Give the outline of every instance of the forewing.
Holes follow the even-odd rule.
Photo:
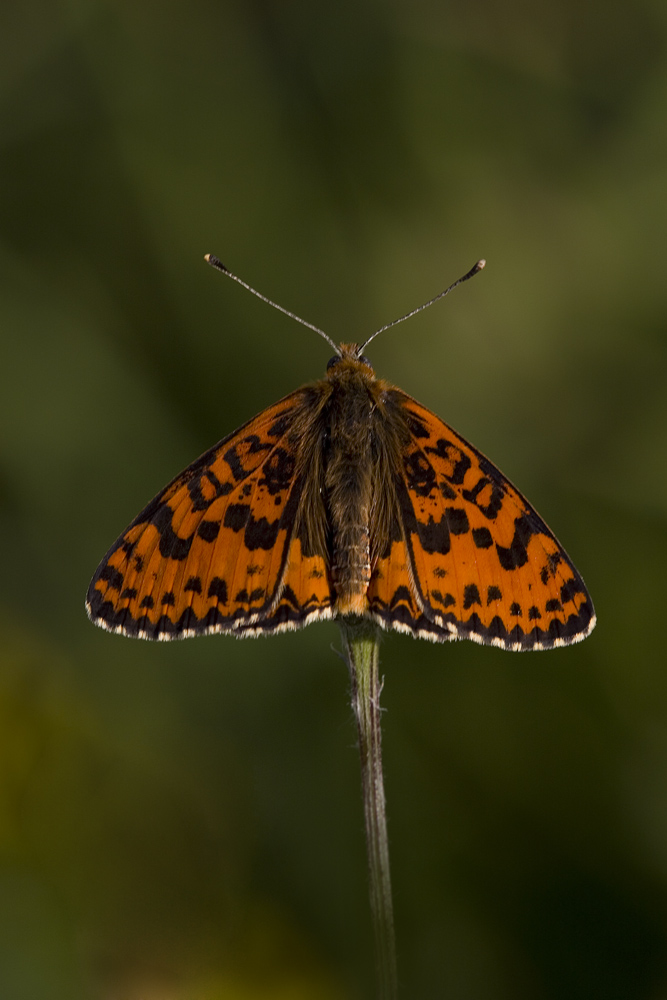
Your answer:
[[[480,453],[422,405],[400,393],[412,437],[403,454],[403,469],[397,480],[397,498],[403,539],[400,562],[406,565],[405,573],[394,574],[399,587],[410,581],[412,606],[408,615],[405,602],[395,622],[390,613],[385,620],[389,625],[439,640],[466,638],[512,650],[544,649],[576,642],[588,635],[596,623],[593,606],[580,574],[545,523],[514,486]]]
[[[87,609],[92,621],[109,630],[148,639],[169,639],[218,632],[248,635],[299,627],[316,618],[331,617],[332,598],[324,558],[320,555],[304,555],[294,534],[303,486],[291,431],[306,399],[301,389],[266,410],[211,449],[173,480],[137,517],[105,556],[94,576],[88,592]]]

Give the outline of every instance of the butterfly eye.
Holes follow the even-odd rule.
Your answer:
[[[335,355],[327,362],[326,370],[329,371],[341,361],[341,355]],[[372,365],[368,358],[364,355],[353,355],[349,355],[355,359],[353,360],[360,362],[372,369]]]

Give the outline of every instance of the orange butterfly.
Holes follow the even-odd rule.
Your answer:
[[[86,598],[90,620],[111,631],[147,639],[167,640],[217,632],[248,636],[299,628],[313,621],[351,615],[368,618],[382,626],[439,642],[465,638],[511,650],[537,650],[570,644],[586,637],[595,625],[594,608],[580,575],[544,521],[494,465],[430,411],[393,385],[376,377],[361,345],[336,344],[314,327],[335,349],[324,379],[302,387],[259,414],[196,460],[153,499],[110,549],[94,575]],[[485,266],[481,262],[423,309]],[[208,261],[248,288],[210,254]]]

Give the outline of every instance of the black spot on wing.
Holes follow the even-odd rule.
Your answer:
[[[404,468],[409,490],[423,497],[428,496],[436,484],[436,475],[433,468],[421,451],[414,451],[404,456]]]
[[[481,601],[479,591],[475,584],[467,584],[464,589],[463,607],[465,611],[474,605],[474,604],[481,605]]]
[[[489,529],[485,527],[479,527],[477,528],[473,528],[472,533],[473,541],[477,548],[484,549],[490,548],[493,544],[493,540]]]
[[[482,476],[472,488],[463,490],[461,495],[468,501],[475,504],[480,511],[489,519],[495,519],[502,506],[502,503],[505,492],[503,488],[497,481],[486,476]],[[481,493],[489,486],[491,487],[490,497],[488,503],[481,502],[479,498]]]
[[[527,516],[521,515],[515,519],[515,532],[509,547],[503,547],[496,543],[496,549],[501,566],[506,570],[511,571],[527,563],[527,545],[534,532]]]
[[[264,597],[265,591],[263,588],[257,588],[249,593],[245,587],[236,594],[234,599],[235,603],[243,603],[248,604],[256,602]]]
[[[249,550],[253,551],[259,548],[266,550],[273,548],[276,542],[281,525],[281,519],[270,522],[264,517],[257,519],[250,516],[246,525],[244,537],[244,544]]]
[[[449,481],[455,485],[461,485],[467,472],[471,466],[471,460],[459,447],[446,439],[442,438],[437,440],[435,447],[426,447],[424,450],[428,453],[434,454],[452,464],[452,473],[446,477]]]
[[[224,605],[228,603],[228,593],[226,581],[219,577],[213,577],[209,586],[207,594],[207,598],[215,597],[219,603]]]
[[[295,471],[295,459],[293,455],[281,448],[276,448],[262,467],[262,476],[257,485],[266,487],[271,495],[282,492],[290,487]]]
[[[443,555],[447,554],[450,550],[450,532],[448,522],[445,515],[437,522],[430,515],[428,522],[424,523],[417,520],[417,532],[422,548],[429,553],[437,553]]]
[[[430,591],[430,598],[446,608],[456,604],[455,598],[449,592],[444,595],[437,589]]]
[[[468,518],[466,512],[461,508],[450,507],[445,509],[445,514],[449,530],[454,535],[459,535],[467,533],[470,529]]]
[[[234,486],[229,482],[221,483],[211,468],[207,468],[195,475],[189,481],[187,487],[192,503],[193,510],[198,511],[206,510],[217,498],[230,494]]]
[[[118,570],[106,563],[99,572],[98,578],[107,582],[109,589],[115,589],[120,591],[122,587],[124,579],[124,575]]]
[[[236,533],[244,528],[250,517],[250,506],[247,504],[230,504],[225,511],[224,520],[224,527],[228,528]]]
[[[250,434],[236,442],[224,453],[223,458],[229,467],[232,474],[237,483],[246,478],[253,470],[247,470],[243,464],[243,462],[239,455],[239,449],[243,448],[243,452],[250,455],[257,454],[264,452],[269,452],[275,447],[273,443],[263,441],[257,434]]]
[[[438,487],[442,494],[445,499],[454,501],[458,499],[458,495],[456,491],[442,478],[438,484]]]
[[[206,542],[214,542],[218,536],[221,526],[221,521],[215,521],[203,520],[200,524],[197,530],[197,535]]]
[[[193,539],[195,533],[184,539],[175,533],[172,526],[173,511],[167,503],[160,503],[149,521],[157,530],[160,536],[159,547],[160,554],[165,558],[172,558],[180,561],[186,558],[190,551]]]

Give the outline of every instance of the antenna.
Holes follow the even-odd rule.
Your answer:
[[[432,305],[445,296],[460,284],[468,280],[477,274],[485,267],[486,263],[485,259],[480,259],[476,263],[468,272],[443,291],[430,300],[409,312],[403,316],[385,325],[378,330],[357,350],[360,355],[370,342],[379,334],[394,326],[408,319]]]
[[[212,254],[206,254],[204,258],[209,264],[239,284],[254,295],[277,310],[317,333],[326,340],[339,356],[340,354],[340,349],[330,337],[323,331],[312,324],[304,320],[294,313],[286,309],[262,294],[229,270],[217,257]]]

